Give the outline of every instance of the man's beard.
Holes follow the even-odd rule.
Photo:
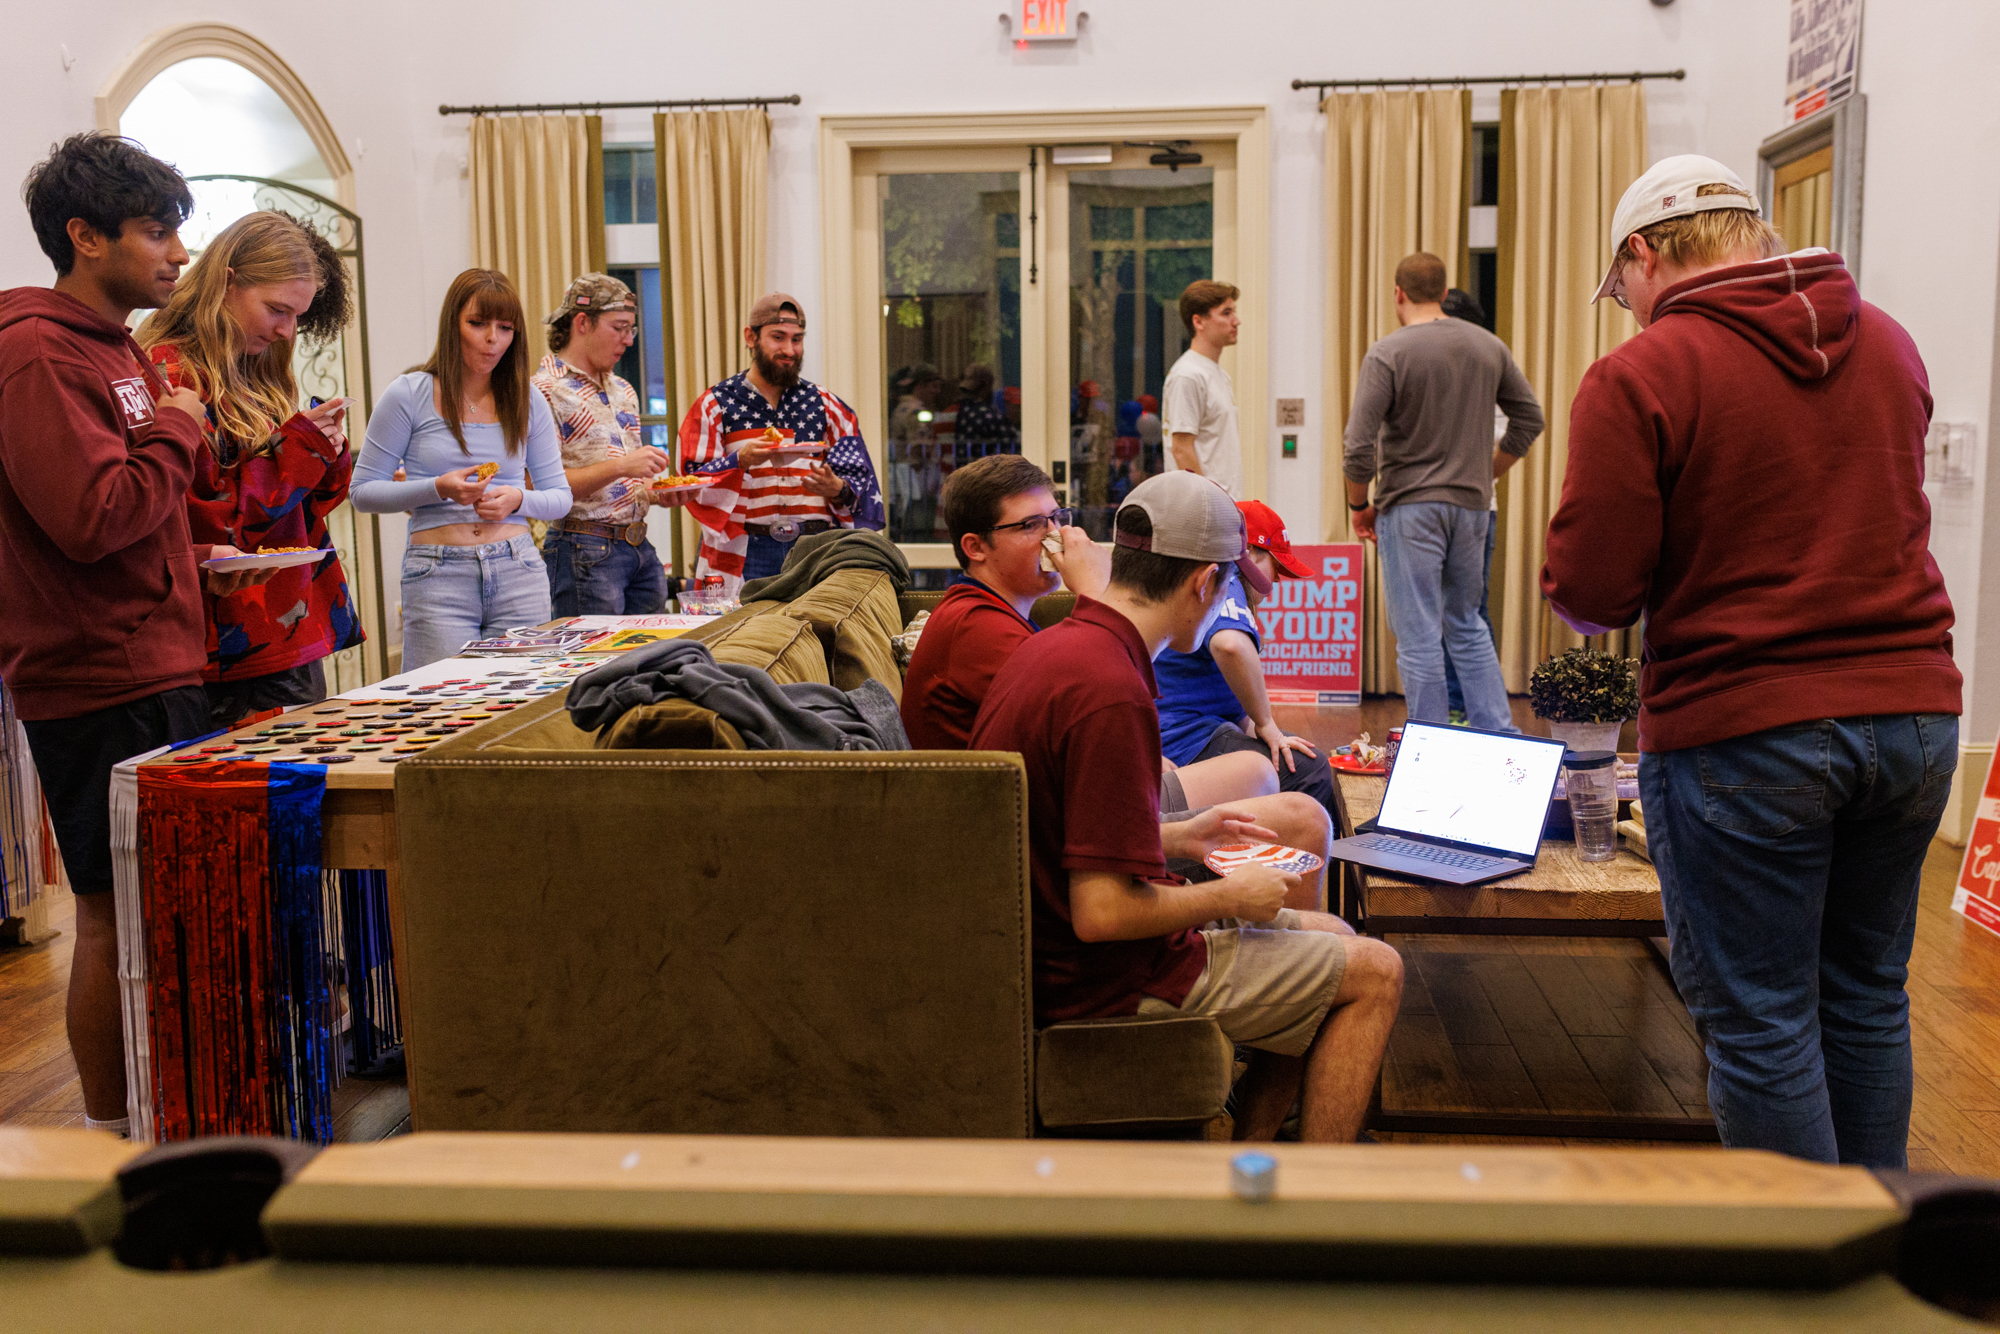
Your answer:
[[[753,363],[760,377],[782,395],[795,386],[799,379],[798,363],[782,364],[768,357],[761,348],[753,349]]]

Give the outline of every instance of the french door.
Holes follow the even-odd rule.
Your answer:
[[[1172,169],[1149,161],[1158,148],[1069,142],[1058,164],[1054,146],[1026,127],[1012,141],[852,148],[849,197],[832,201],[852,230],[828,241],[829,261],[841,253],[846,271],[827,275],[837,331],[853,333],[851,359],[826,349],[832,388],[852,395],[883,482],[891,534],[917,568],[943,573],[954,565],[937,500],[946,476],[975,458],[998,452],[1022,453],[1051,473],[1059,497],[1093,534],[1108,541],[1113,509],[1133,485],[1163,468],[1158,398],[1164,378],[1189,341],[1177,304],[1188,283],[1213,276],[1245,286],[1239,244],[1239,137],[1189,139],[1202,161]],[[1222,362],[1234,374],[1245,349],[1257,353],[1261,397],[1261,336]],[[1249,406],[1238,375],[1238,405]]]

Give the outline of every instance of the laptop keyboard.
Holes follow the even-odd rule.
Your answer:
[[[1389,835],[1371,833],[1354,840],[1355,845],[1375,852],[1399,855],[1443,866],[1468,869],[1486,867],[1505,862],[1501,859],[1482,854],[1462,852]]]

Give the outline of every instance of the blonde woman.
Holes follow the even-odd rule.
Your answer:
[[[549,576],[524,520],[564,518],[572,506],[552,412],[542,395],[532,391],[520,298],[510,279],[495,270],[471,269],[455,278],[441,307],[437,340],[430,361],[393,381],[376,404],[355,476],[353,503],[362,512],[411,512],[402,576],[403,670],[453,656],[466,642],[551,618]]]
[[[189,522],[196,543],[227,544],[249,552],[265,547],[332,548],[326,517],[345,500],[353,461],[343,432],[343,402],[297,410],[298,388],[291,368],[296,338],[322,342],[337,338],[349,319],[350,301],[344,265],[327,240],[282,212],[260,211],[236,220],[213,240],[175,287],[171,299],[142,324],[137,339],[169,385],[192,389],[205,405],[204,440],[188,495]],[[231,726],[251,713],[315,702],[327,694],[321,659],[364,639],[338,556],[327,556],[315,564],[279,570],[266,583],[212,599],[204,682],[213,726]]]

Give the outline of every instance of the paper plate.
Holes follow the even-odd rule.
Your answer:
[[[204,569],[231,571],[284,568],[313,564],[334,553],[332,547],[310,551],[252,553],[231,557],[213,558],[201,564]]]
[[[826,446],[819,444],[794,444],[773,449],[769,456],[774,459],[785,460],[806,457],[817,457],[826,453]]]
[[[1330,767],[1343,772],[1366,776],[1381,776],[1386,774],[1386,768],[1381,766],[1365,766],[1353,756],[1332,754],[1327,757]]]
[[[1207,867],[1219,875],[1225,875],[1241,866],[1256,864],[1269,865],[1283,872],[1303,875],[1319,869],[1325,860],[1316,854],[1287,846],[1264,843],[1256,844],[1243,843],[1222,846],[1210,853],[1205,860]]]
[[[656,497],[690,494],[707,488],[713,484],[706,482],[668,486],[648,486],[648,491],[651,496]]]

